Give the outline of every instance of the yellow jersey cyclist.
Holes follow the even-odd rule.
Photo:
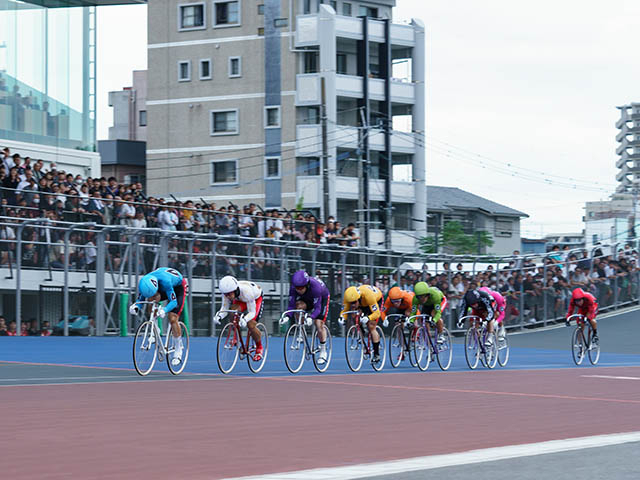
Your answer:
[[[435,325],[438,333],[437,340],[438,345],[444,343],[446,339],[443,333],[443,321],[441,317],[442,313],[447,305],[447,300],[443,293],[436,287],[429,287],[426,282],[419,282],[414,285],[414,296],[411,315],[417,315],[420,310],[424,314],[430,314]],[[430,326],[426,325],[427,329]]]
[[[362,285],[358,287],[353,286],[346,289],[343,298],[344,307],[340,314],[339,324],[344,324],[345,319],[344,315],[346,311],[359,310],[364,316],[361,321],[363,325],[366,325],[371,335],[373,344],[373,363],[380,361],[379,349],[380,339],[376,327],[381,314],[382,301],[383,297],[381,290],[374,286],[366,285]],[[382,322],[385,327],[389,324],[387,319]]]

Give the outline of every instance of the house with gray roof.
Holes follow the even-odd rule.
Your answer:
[[[491,235],[494,245],[483,249],[480,253],[487,254],[510,254],[515,250],[519,250],[521,245],[520,230],[520,220],[529,216],[527,214],[455,187],[427,186],[428,226],[428,235],[437,235],[448,221],[457,221],[461,223],[466,234],[472,234],[478,231],[486,231]]]

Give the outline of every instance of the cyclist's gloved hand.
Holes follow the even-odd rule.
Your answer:
[[[216,313],[213,319],[214,324],[219,325],[221,322],[222,317],[220,313]]]
[[[157,310],[157,316],[160,318],[164,318],[166,315],[166,313],[163,307],[161,306],[159,306]]]
[[[369,318],[368,317],[363,315],[362,317],[361,315],[360,321],[363,326],[367,324],[369,320]]]
[[[280,318],[279,324],[282,325],[287,324],[290,320],[289,316],[285,316]]]
[[[570,322],[569,317],[566,317],[565,320],[565,324],[566,326],[570,326]]]
[[[338,322],[340,325],[344,325],[345,321],[345,318],[342,316],[340,316],[338,320]]]
[[[242,315],[239,320],[239,324],[240,328],[242,328],[246,327],[248,322],[248,317],[247,319],[246,315]]]
[[[310,327],[312,325],[312,321],[313,319],[309,316],[305,316],[305,326]]]
[[[456,324],[456,326],[458,329],[462,329],[464,325],[464,323],[459,321]]]
[[[383,322],[383,327],[388,327],[389,323],[388,319],[385,318]]]
[[[129,308],[129,313],[132,315],[139,315],[140,311],[140,308],[134,302]]]

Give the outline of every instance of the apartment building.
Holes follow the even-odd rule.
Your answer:
[[[616,150],[616,154],[620,156],[615,164],[619,171],[615,178],[619,183],[616,193],[633,193],[637,194],[640,182],[640,103],[633,103],[617,107],[620,111],[620,117],[615,126],[620,130],[615,139],[620,143]]]
[[[344,222],[356,221],[369,238],[369,246],[413,249],[416,238],[426,234],[426,198],[424,141],[425,67],[425,26],[417,19],[406,25],[391,21],[395,0],[349,1],[293,0],[218,0],[179,3],[161,0],[149,3],[148,90],[147,183],[150,194],[200,198],[220,204],[256,202],[266,208],[293,208],[297,203],[325,218],[331,214]],[[385,235],[384,225],[395,231]]]

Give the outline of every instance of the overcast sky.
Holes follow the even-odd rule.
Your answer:
[[[398,0],[393,19],[397,21],[420,18],[427,27],[427,178],[429,184],[458,187],[529,214],[530,218],[522,223],[523,236],[533,237],[552,233],[582,231],[583,202],[604,199],[615,189],[616,133],[615,123],[619,116],[616,106],[640,101],[640,27],[640,0],[599,1],[593,0],[539,0],[535,3],[509,0]],[[146,68],[146,6],[100,7],[98,13],[98,139],[105,139],[113,114],[107,104],[107,92],[131,85],[131,70]]]

